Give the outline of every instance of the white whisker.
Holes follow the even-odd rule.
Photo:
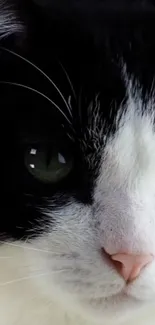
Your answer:
[[[65,104],[68,110],[68,112],[70,113],[71,117],[72,115],[69,105],[68,105],[66,100],[62,93],[55,83],[54,82],[44,71],[29,60],[13,51],[8,49],[4,47],[0,47],[0,49],[1,49],[17,57],[26,62],[33,67],[43,75],[53,86],[57,91],[61,97]]]
[[[23,245],[21,245],[5,241],[0,241],[0,244],[7,246],[6,245],[8,246],[20,248],[24,250],[36,251],[37,252],[46,253],[51,254],[51,255],[60,257],[62,253],[60,254],[59,252],[55,252],[51,250],[46,250],[33,247],[26,246],[24,242]],[[10,258],[12,257],[7,257]],[[64,253],[65,255],[65,252]]]
[[[3,283],[0,283],[0,287],[10,285],[8,284],[12,284],[24,281],[31,279],[33,279],[43,276],[61,273],[66,272],[67,269],[59,269],[61,270],[56,270],[52,271],[39,274],[32,275],[25,277],[20,278],[11,280]]]
[[[15,86],[19,87],[24,88],[33,92],[43,97],[51,103],[49,104],[51,104],[57,108],[59,112],[63,115],[69,124],[71,124],[70,120],[68,118],[65,114],[60,108],[57,104],[44,94],[37,90],[29,86],[22,84],[13,82],[5,81],[0,81],[1,84],[3,84]]]
[[[31,247],[29,247],[22,245],[24,246],[16,244],[3,241],[0,241],[0,244],[4,244],[9,246],[21,248],[25,250],[25,249],[35,251],[49,253],[53,253],[51,251],[39,249]]]
[[[76,99],[76,94],[72,83],[66,70],[62,64],[61,62],[58,63],[61,65],[62,69],[63,70],[65,74],[67,79],[70,86],[75,99],[76,101],[77,97]]]
[[[72,108],[71,101],[71,100],[72,99],[70,95],[68,98],[68,104],[70,108]]]
[[[0,287],[10,285],[8,284],[12,284],[24,281],[35,278],[47,275],[51,272],[46,273],[48,272],[36,275],[25,277],[20,278],[9,281],[4,283],[0,283]]]

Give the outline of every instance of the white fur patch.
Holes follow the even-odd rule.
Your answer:
[[[31,251],[33,246],[20,243],[19,242],[14,244],[22,247],[19,247],[6,245],[1,246],[0,253],[1,253],[0,260],[1,269],[0,272],[0,314],[1,324],[10,325],[16,324],[25,325],[31,324],[36,325],[49,325],[53,324],[64,325],[101,325],[105,324],[105,321],[97,319],[96,321],[91,319],[90,315],[81,313],[78,308],[76,312],[75,310],[74,302],[68,297],[61,291],[57,290],[53,281],[52,277],[50,278],[45,274],[43,270],[38,270],[37,268],[39,260],[46,257],[40,256],[48,253]],[[128,320],[124,321],[117,317],[114,305],[111,310],[111,314],[109,320],[106,324],[117,325],[154,325],[155,313],[154,311],[155,305],[145,306],[136,312],[132,309],[128,313]],[[46,295],[47,288],[48,284],[50,287],[50,297]],[[122,315],[124,312],[123,307],[122,309]],[[34,267],[36,264],[36,270]]]

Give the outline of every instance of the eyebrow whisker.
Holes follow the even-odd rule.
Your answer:
[[[71,123],[71,122],[66,115],[54,101],[53,101],[47,96],[41,92],[39,91],[38,90],[26,85],[14,82],[6,81],[0,81],[0,84],[3,84],[13,86],[20,87],[31,91],[43,97],[51,103],[49,104],[52,104],[65,118],[70,125]]]
[[[19,58],[24,61],[30,65],[42,74],[53,86],[57,91],[61,97],[64,103],[65,104],[70,115],[71,117],[72,115],[72,114],[69,106],[65,98],[62,93],[58,87],[50,77],[40,68],[32,62],[24,57],[20,55],[15,52],[4,47],[0,47],[0,49],[5,51]]]

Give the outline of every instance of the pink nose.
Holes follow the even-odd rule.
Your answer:
[[[153,257],[150,253],[150,255],[137,255],[118,253],[119,254],[112,255],[111,258],[116,268],[119,273],[125,280],[125,281],[130,282],[134,280],[134,279],[138,277],[142,269],[148,264],[153,261],[154,258]]]

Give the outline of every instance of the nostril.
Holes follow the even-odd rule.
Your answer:
[[[112,255],[106,253],[104,249],[102,249],[102,251],[107,260],[110,264],[113,263],[113,265],[119,274],[123,277],[126,282],[130,282],[137,278],[140,274],[144,267],[145,267],[154,260],[154,256],[150,254],[144,255],[145,254],[139,255],[137,255],[125,253],[120,253]]]
[[[116,254],[111,256],[111,259],[116,268],[119,273],[125,280],[126,281],[130,282],[132,281],[140,275],[142,269],[150,263],[152,262],[154,258],[153,257],[150,253],[150,255],[139,255],[125,254],[119,253],[121,254]]]
[[[134,270],[134,274],[133,272],[131,277],[131,274],[130,269],[123,264],[123,263],[119,261],[113,260],[113,258],[111,258],[111,263],[112,261],[113,265],[118,273],[123,277],[126,282],[130,282],[136,278],[140,272],[140,270],[138,269]],[[130,280],[129,278],[130,276]]]
[[[112,260],[112,262],[116,269],[119,274],[121,274],[123,265],[122,264],[121,262]]]

